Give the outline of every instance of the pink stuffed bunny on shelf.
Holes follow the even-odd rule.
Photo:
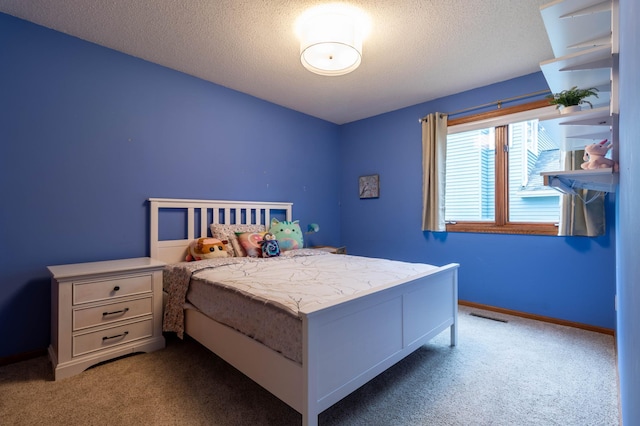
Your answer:
[[[584,162],[581,164],[581,168],[587,170],[603,168],[616,168],[616,163],[612,160],[604,157],[612,146],[612,142],[607,144],[608,140],[606,139],[598,143],[595,143],[585,146],[585,153],[583,157]]]

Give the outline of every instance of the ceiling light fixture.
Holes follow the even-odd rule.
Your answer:
[[[344,75],[353,71],[360,65],[362,57],[362,42],[368,33],[370,25],[367,16],[359,9],[343,4],[334,3],[315,7],[306,11],[298,20],[296,27],[298,36],[300,40],[300,56],[303,66],[310,71],[319,75],[332,76]]]

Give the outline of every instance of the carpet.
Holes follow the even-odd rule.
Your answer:
[[[355,425],[379,426],[394,425],[529,425],[596,426],[619,425],[614,339],[609,335],[461,306],[459,316],[459,345],[450,348],[448,331],[444,332],[403,360],[321,414],[318,420],[321,426]],[[129,356],[95,366],[76,376],[55,383],[48,359],[44,356],[0,367],[0,425],[217,425],[221,426],[258,425],[288,426],[301,424],[301,415],[190,338],[182,340],[167,335],[167,348],[152,353]],[[500,319],[507,322],[496,321],[471,314]]]

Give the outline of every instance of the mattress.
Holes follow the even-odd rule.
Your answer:
[[[211,318],[257,340],[299,364],[302,359],[302,325],[300,312],[320,309],[389,286],[408,281],[432,270],[435,266],[429,265],[347,255],[337,255],[311,250],[297,250],[287,256],[267,259],[241,258],[211,260],[171,266],[174,270],[184,268],[190,271],[190,280],[182,303],[187,302]]]

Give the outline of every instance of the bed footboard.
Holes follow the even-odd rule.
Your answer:
[[[305,426],[317,425],[317,415],[405,357],[447,328],[451,327],[451,345],[457,344],[457,264],[452,264],[439,268],[418,279],[326,308],[303,314],[303,359],[304,389],[306,393],[303,420]]]
[[[187,333],[300,413],[305,426],[317,426],[319,414],[414,351],[447,328],[451,328],[451,345],[457,344],[457,264],[450,264],[432,271],[417,279],[322,309],[303,313],[303,365],[297,364],[248,337],[214,321],[198,311],[187,309],[185,327]]]

